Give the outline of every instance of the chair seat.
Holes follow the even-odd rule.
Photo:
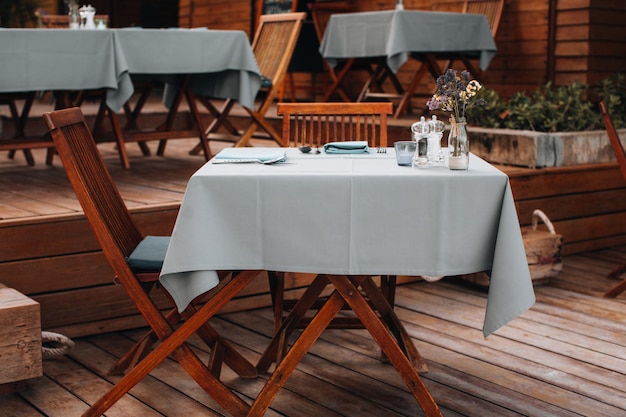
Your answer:
[[[160,272],[170,240],[170,236],[146,236],[126,259],[128,264],[133,272],[137,273],[142,272]]]
[[[261,74],[260,78],[261,80],[261,86],[260,84],[261,89],[267,89],[271,88],[273,84],[271,79],[270,78],[266,76]]]

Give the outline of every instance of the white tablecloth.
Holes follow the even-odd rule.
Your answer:
[[[485,70],[496,53],[496,48],[487,19],[483,15],[441,12],[400,10],[351,13],[344,13],[332,15],[327,26],[320,48],[320,53],[333,66],[338,59],[385,57],[390,68],[395,72],[406,61],[411,53],[463,53],[469,56],[477,56],[480,60],[480,68]]]
[[[107,88],[107,105],[116,112],[133,94],[131,75],[169,76],[163,81],[173,81],[178,75],[192,75],[190,82],[192,90],[198,94],[216,98],[234,98],[247,107],[254,108],[254,100],[260,86],[260,78],[256,61],[246,34],[242,31],[222,30],[146,29],[73,30],[64,29],[0,29],[0,93],[51,90],[75,90]]]
[[[206,164],[190,179],[175,226],[160,280],[170,292],[180,308],[184,308],[191,299],[218,284],[214,270],[267,270],[340,274],[452,275],[488,270],[492,272],[483,334],[489,334],[527,310],[534,302],[534,294],[513,199],[507,175],[472,154],[469,171],[451,171],[444,167],[421,169],[397,166],[392,148],[387,154],[349,155],[301,154],[298,150],[288,149],[288,163],[272,165],[250,164]]]

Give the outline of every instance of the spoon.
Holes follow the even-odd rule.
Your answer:
[[[309,153],[311,150],[311,148],[312,147],[304,145],[306,146],[300,146],[298,149],[303,153]]]

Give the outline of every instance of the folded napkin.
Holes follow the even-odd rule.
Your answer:
[[[286,153],[285,149],[279,148],[256,148],[252,147],[246,148],[234,148],[226,148],[219,152],[214,158],[216,163],[231,162],[235,163],[238,162],[282,162],[286,160]]]
[[[323,146],[325,152],[331,154],[347,154],[364,153],[368,153],[369,151],[368,145],[366,141],[353,141],[349,142],[332,142],[328,143]]]

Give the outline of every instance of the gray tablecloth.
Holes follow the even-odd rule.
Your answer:
[[[273,165],[247,164],[207,164],[191,177],[185,194],[162,271],[161,282],[170,292],[181,309],[194,297],[217,284],[216,270],[251,269],[338,274],[454,275],[492,269],[492,273],[483,332],[488,335],[525,311],[534,303],[534,294],[517,216],[507,176],[472,154],[469,171],[452,171],[442,167],[421,170],[397,166],[392,149],[386,154],[347,155],[303,154],[291,149],[287,153],[289,163]]]
[[[107,88],[107,106],[117,111],[134,94],[130,74],[141,76],[165,76],[164,81],[177,82],[179,78],[174,76],[191,74],[191,87],[195,93],[217,98],[234,98],[247,107],[254,107],[254,99],[260,86],[260,78],[256,61],[246,34],[240,31],[168,29],[120,29],[98,30],[34,29],[0,29],[0,92],[14,92],[48,90],[75,90]]]
[[[335,65],[338,59],[382,57],[386,57],[388,65],[393,71],[397,71],[402,64],[406,62],[410,53],[462,53],[480,58],[480,69],[486,69],[496,52],[496,48],[487,19],[482,15],[440,12],[402,10],[368,12],[337,14],[331,16],[319,51],[331,65]]]

